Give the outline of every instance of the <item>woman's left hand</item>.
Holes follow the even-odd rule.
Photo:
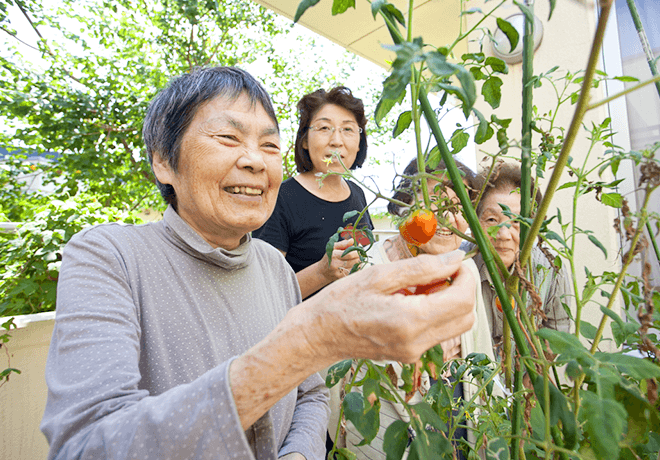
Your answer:
[[[330,282],[331,282],[344,277],[348,275],[355,264],[361,263],[357,251],[352,252],[342,257],[345,250],[354,244],[354,241],[352,238],[340,241],[334,244],[331,261],[329,265],[327,253],[320,262],[320,266],[321,274]]]

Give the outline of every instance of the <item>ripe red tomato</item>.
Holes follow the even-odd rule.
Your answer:
[[[407,295],[412,295],[431,294],[442,290],[447,287],[451,285],[458,274],[458,271],[445,280],[440,280],[427,284],[414,286],[412,287],[401,289],[395,292],[400,294]]]
[[[366,233],[362,230],[357,230],[355,233],[356,243],[362,246],[369,246],[370,242],[369,238]],[[342,239],[348,239],[353,238],[353,226],[354,225],[350,224],[343,228],[345,229],[339,234]]]
[[[413,245],[420,246],[430,241],[436,232],[437,224],[435,216],[431,211],[424,209],[418,209],[411,214],[399,227],[399,231],[404,240]]]

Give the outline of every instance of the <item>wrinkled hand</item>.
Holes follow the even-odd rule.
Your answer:
[[[359,254],[355,251],[350,253],[343,257],[342,255],[346,249],[353,245],[354,241],[352,238],[346,240],[338,241],[334,246],[331,263],[329,265],[327,254],[318,262],[321,275],[327,279],[328,283],[344,277],[348,275],[355,264],[360,263]]]
[[[464,253],[460,250],[441,255],[424,255],[388,264],[374,266],[334,283],[303,304],[301,311],[311,323],[311,327],[303,329],[307,340],[317,355],[333,362],[349,358],[387,359],[410,363],[417,361],[423,352],[442,341],[458,336],[471,328],[474,320],[475,281],[468,268],[461,265]],[[459,271],[452,284],[443,290],[432,294],[406,296],[393,293],[402,288],[429,283],[446,278]]]

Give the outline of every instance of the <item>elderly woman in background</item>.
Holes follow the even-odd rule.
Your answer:
[[[295,272],[304,298],[308,297],[338,278],[345,276],[359,259],[356,251],[341,257],[345,249],[352,244],[352,240],[339,241],[335,245],[330,265],[326,252],[326,244],[338,228],[355,222],[356,216],[344,223],[343,216],[347,211],[361,211],[367,206],[363,190],[356,184],[338,175],[329,175],[319,182],[319,175],[331,172],[345,172],[338,159],[348,168],[352,170],[362,166],[367,156],[366,118],[362,101],[352,95],[350,89],[340,86],[327,91],[321,89],[306,95],[300,100],[297,107],[300,121],[295,144],[295,163],[299,174],[283,182],[274,212],[264,226],[253,233],[254,237],[262,239],[281,251]],[[374,229],[367,211],[358,225]]]
[[[461,205],[447,173],[445,164],[441,161],[435,169],[427,168],[426,172],[433,175],[436,179],[428,179],[428,187],[434,207],[447,209],[442,213],[445,222],[439,222],[436,233],[430,241],[418,247],[408,244],[400,234],[375,243],[368,253],[370,260],[374,265],[387,264],[397,261],[411,258],[420,254],[444,254],[458,249],[463,242],[463,238],[452,230],[456,229],[461,233],[468,231],[468,225],[461,212]],[[456,337],[441,343],[444,362],[457,358],[464,358],[474,352],[483,353],[494,361],[492,344],[479,285],[474,292],[476,319],[472,329]],[[357,454],[358,459],[385,459],[386,455],[383,449],[383,439],[387,427],[396,420],[409,421],[409,416],[402,404],[381,399],[380,420],[379,432],[370,445],[358,446],[362,438],[349,421],[345,440],[348,448]],[[411,177],[418,174],[417,160],[413,159],[405,169],[394,199],[412,205],[414,201]],[[425,371],[421,376],[421,386],[411,395],[399,390],[400,396],[410,404],[419,403],[430,387],[431,380]],[[455,386],[454,400],[469,400],[475,395],[476,385],[465,382]],[[475,174],[461,162],[456,161],[456,165],[463,175],[465,185],[469,188]],[[399,381],[394,383],[398,387],[402,385],[401,375],[402,367],[401,363],[392,361],[379,363],[395,372]],[[388,211],[394,216],[401,216],[405,210],[402,206],[389,202]],[[463,262],[463,266],[467,268],[477,277],[478,271],[473,261],[469,259]],[[466,428],[458,428],[453,439],[468,439],[468,434]],[[432,378],[448,379],[448,376],[432,376]],[[418,200],[423,201],[421,191],[418,195]]]
[[[489,179],[486,172],[480,173],[476,178],[474,188],[478,190],[485,189],[476,210],[481,226],[485,230],[493,226],[500,226],[495,237],[489,237],[497,253],[509,271],[513,271],[520,249],[520,223],[505,215],[501,205],[505,205],[515,214],[520,214],[521,207],[520,203],[521,171],[519,163],[501,163]],[[571,303],[572,291],[570,278],[564,265],[560,270],[551,263],[537,244],[532,250],[530,261],[534,284],[542,302],[542,317],[541,326],[567,332],[571,329],[568,310]],[[475,259],[480,275],[484,301],[492,334],[493,342],[497,348],[502,343],[503,329],[503,314],[500,302],[495,292],[490,275],[480,254]],[[537,189],[534,199],[538,205],[543,197]]]

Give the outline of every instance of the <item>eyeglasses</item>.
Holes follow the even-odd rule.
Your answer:
[[[357,137],[363,131],[361,127],[345,126],[337,128],[333,126],[323,124],[325,125],[309,126],[309,130],[315,132],[319,135],[325,137],[329,137],[333,135],[336,129],[344,139],[352,139]]]

